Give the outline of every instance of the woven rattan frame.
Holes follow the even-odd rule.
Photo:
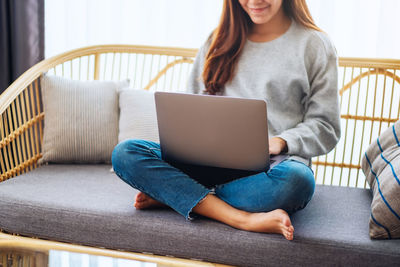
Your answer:
[[[40,77],[44,72],[80,80],[102,80],[106,79],[119,80],[130,78],[134,81],[133,85],[139,88],[160,90],[159,84],[163,83],[163,91],[168,87],[177,86],[177,80],[182,85],[183,70],[182,65],[191,65],[197,50],[191,49],[123,45],[104,45],[100,46],[92,46],[74,50],[45,60],[35,65],[18,78],[0,97],[0,119],[1,123],[0,136],[0,167],[1,171],[0,182],[38,167],[37,160],[42,157],[41,149],[42,145],[44,112],[41,99],[40,82]],[[135,72],[134,76],[130,77],[128,72],[122,74],[124,65],[122,55],[128,56],[128,61],[124,64]],[[185,77],[191,68],[186,66]],[[156,73],[152,76],[144,74],[147,73]],[[81,75],[85,69],[85,76]]]
[[[119,80],[130,78],[132,87],[150,90],[170,90],[183,89],[192,63],[197,51],[192,49],[123,45],[103,45],[77,49],[45,60],[35,65],[18,78],[0,97],[0,119],[1,123],[0,138],[0,167],[1,171],[0,182],[38,167],[37,160],[42,157],[41,149],[42,145],[44,112],[43,111],[39,78],[44,72],[79,80]],[[368,187],[360,168],[361,157],[367,146],[386,128],[399,119],[400,107],[400,60],[379,59],[340,58],[339,63],[340,95],[342,136],[337,148],[325,156],[317,157],[312,161],[317,183],[321,184],[360,187]]]

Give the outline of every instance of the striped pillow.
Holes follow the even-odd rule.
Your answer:
[[[400,238],[400,120],[391,127],[385,130],[378,139],[369,146],[362,161],[362,168],[372,191],[373,197],[371,208],[371,213],[369,225],[370,231],[370,237],[376,239],[383,239]]]
[[[110,163],[112,150],[118,141],[118,120],[119,116],[118,97],[118,92],[121,88],[129,86],[128,81],[119,82],[105,81],[77,81],[49,75],[43,75],[41,78],[41,84],[43,104],[45,115],[44,120],[43,145],[42,150],[43,156],[38,163],[50,162],[61,163]]]

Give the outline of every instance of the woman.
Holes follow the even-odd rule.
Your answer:
[[[225,0],[220,24],[198,52],[189,81],[189,92],[265,99],[268,105],[270,154],[288,154],[289,158],[268,171],[253,174],[242,172],[225,172],[216,168],[210,168],[168,163],[162,160],[159,144],[142,140],[128,140],[118,145],[113,152],[112,159],[114,170],[120,178],[141,192],[136,196],[135,207],[141,209],[157,206],[169,206],[190,220],[196,214],[214,219],[239,229],[250,231],[282,234],[287,240],[292,240],[294,231],[289,215],[298,210],[304,208],[311,199],[314,192],[315,182],[309,158],[329,152],[336,145],[340,134],[337,83],[337,57],[333,46],[326,35],[314,24],[304,0]],[[226,179],[223,183],[211,184],[207,181],[207,177]]]

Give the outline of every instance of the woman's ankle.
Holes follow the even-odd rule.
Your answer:
[[[233,213],[224,221],[223,222],[235,228],[243,230],[247,230],[249,224],[248,224],[251,213],[242,210],[238,210]]]
[[[193,208],[192,211],[199,214],[222,222],[236,228],[241,229],[245,226],[249,216],[252,213],[234,208],[213,194],[209,194]]]

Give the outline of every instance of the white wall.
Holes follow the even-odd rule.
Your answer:
[[[217,24],[222,8],[222,0],[46,0],[46,57],[74,48],[96,44],[120,43],[165,46],[185,47],[198,48],[205,40]]]
[[[198,48],[217,25],[222,7],[223,0],[46,0],[46,58],[71,49],[94,44],[121,43]],[[336,46],[339,56],[367,57],[400,58],[400,0],[308,0],[308,4],[317,24],[328,33]]]
[[[392,58],[400,59],[400,0],[307,0],[311,12],[317,24],[325,31],[329,34],[335,45],[340,56],[355,57],[369,57]]]

